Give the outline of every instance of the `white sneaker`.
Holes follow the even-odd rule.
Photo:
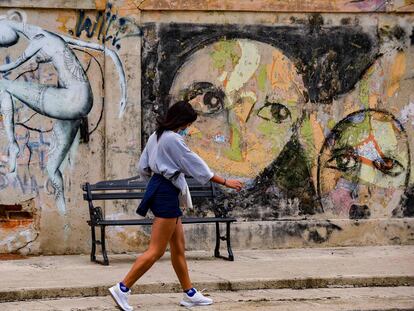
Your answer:
[[[201,292],[196,291],[196,293],[191,297],[186,294],[188,293],[184,293],[184,295],[183,299],[180,303],[181,306],[190,307],[196,306],[200,306],[211,305],[213,302],[213,300],[204,296]]]
[[[113,299],[122,311],[131,311],[134,309],[128,304],[128,300],[130,293],[131,295],[131,289],[127,292],[123,292],[120,288],[120,284],[118,282],[117,284],[110,288],[109,287],[109,291]]]

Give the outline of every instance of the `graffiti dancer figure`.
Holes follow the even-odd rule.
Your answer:
[[[93,95],[88,78],[75,53],[71,50],[70,45],[82,48],[87,48],[105,52],[112,58],[119,74],[121,94],[120,115],[124,111],[126,103],[126,84],[124,71],[117,53],[98,44],[85,42],[50,32],[36,26],[27,24],[25,13],[17,11],[9,11],[7,16],[0,16],[0,47],[8,47],[16,45],[21,35],[30,42],[22,55],[8,64],[0,65],[0,72],[4,73],[15,69],[30,59],[34,59],[38,63],[52,63],[57,72],[58,78],[57,86],[46,85],[28,82],[0,79],[0,111],[3,116],[3,120],[8,141],[9,170],[13,173],[16,169],[16,162],[19,152],[19,147],[15,138],[14,119],[14,100],[18,99],[24,104],[38,113],[56,120],[53,126],[53,142],[50,148],[46,167],[49,178],[55,191],[55,196],[58,209],[61,214],[65,213],[65,201],[62,174],[60,167],[72,144],[79,129],[81,119],[89,114],[93,104]]]

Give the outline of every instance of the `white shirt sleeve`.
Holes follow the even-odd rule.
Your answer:
[[[179,137],[178,139],[174,140],[172,144],[169,144],[169,154],[174,157],[175,161],[185,175],[191,176],[195,179],[202,184],[207,184],[214,175],[214,174],[202,158],[195,153],[191,151],[185,143],[183,138]]]
[[[143,179],[148,181],[150,179],[151,175],[151,171],[149,163],[149,159],[147,147],[145,147],[143,151],[139,160],[138,168],[138,172],[139,174]]]

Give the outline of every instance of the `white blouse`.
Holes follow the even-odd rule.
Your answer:
[[[162,175],[173,183],[180,191],[182,196],[187,196],[188,185],[185,179],[185,175],[192,177],[202,184],[206,184],[214,175],[206,163],[195,153],[191,151],[185,143],[184,138],[176,132],[170,131],[165,131],[157,142],[157,136],[155,132],[151,135],[141,155],[139,162],[139,173],[144,179],[149,180],[152,172]]]

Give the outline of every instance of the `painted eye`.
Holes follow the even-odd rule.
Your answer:
[[[326,162],[328,163],[327,167],[345,172],[347,171],[354,170],[359,167],[360,163],[360,162],[356,154],[351,150],[341,150],[339,151],[335,151],[333,157],[332,157]]]
[[[214,91],[209,91],[204,94],[203,100],[204,106],[205,104],[209,108],[211,112],[215,112],[219,110],[223,107],[224,102],[224,96],[218,91],[220,90],[212,90]]]
[[[257,114],[260,117],[265,120],[272,121],[276,123],[282,123],[291,118],[291,113],[289,109],[285,106],[283,104],[277,103],[266,102],[265,105],[261,108],[259,110]]]
[[[404,170],[404,168],[401,163],[394,159],[386,157],[372,161],[376,169],[380,170],[382,173],[395,177],[401,174]]]
[[[191,101],[200,96],[200,100],[193,106],[197,113],[204,115],[208,115],[217,113],[223,110],[224,106],[225,94],[221,89],[208,82],[196,82],[187,89],[183,91],[183,98],[188,101]]]

